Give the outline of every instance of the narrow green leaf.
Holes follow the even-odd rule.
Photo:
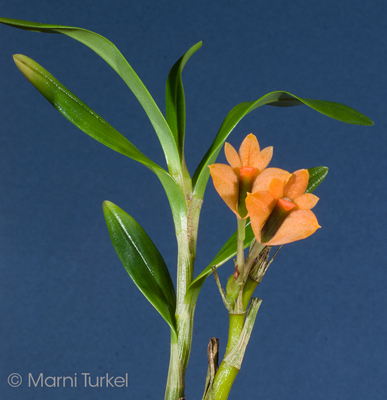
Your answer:
[[[148,116],[158,136],[166,158],[167,163],[172,175],[177,176],[181,174],[181,169],[179,156],[176,143],[168,124],[154,100],[138,76],[124,57],[114,44],[107,39],[100,35],[90,31],[81,28],[57,25],[45,24],[6,18],[0,18],[0,23],[21,29],[46,33],[58,33],[66,35],[82,43],[94,51],[102,58],[113,68],[129,87],[140,103]]]
[[[328,173],[328,168],[323,166],[318,166],[320,167],[316,167],[308,169],[309,175],[309,180],[307,188],[305,192],[308,193],[312,193],[321,183],[324,180]]]
[[[166,86],[166,115],[167,121],[175,138],[181,159],[183,159],[184,149],[185,125],[186,112],[185,107],[185,100],[184,89],[182,79],[182,72],[189,58],[202,46],[202,42],[199,42],[193,46],[177,61],[171,69],[168,76]]]
[[[131,216],[114,204],[106,200],[103,204],[103,210],[111,239],[116,252],[132,280],[143,294],[162,316],[176,334],[176,323],[175,319],[176,297],[175,290],[167,267],[160,253],[152,241],[143,229]]]
[[[237,230],[236,230],[206,268],[196,277],[189,287],[188,291],[188,295],[191,301],[196,298],[205,280],[212,272],[212,266],[219,267],[235,256],[237,252]],[[309,179],[308,186],[305,193],[312,193],[320,184],[325,178],[328,172],[328,168],[321,166],[308,169],[309,173]],[[250,220],[246,225],[244,248],[250,246],[254,238],[254,234],[251,227]]]
[[[373,125],[373,122],[368,118],[354,109],[339,103],[317,100],[305,99],[283,91],[275,91],[267,94],[255,101],[241,103],[234,107],[228,114],[222,124],[212,144],[196,170],[193,179],[195,197],[202,200],[209,175],[209,170],[207,166],[214,163],[226,139],[242,118],[257,108],[263,105],[282,106],[294,106],[304,104],[313,109],[329,117],[348,123],[362,125]]]
[[[52,75],[37,63],[28,57],[21,55],[15,55],[14,58],[18,67],[27,78],[60,113],[81,130],[96,140],[110,148],[143,164],[155,173],[160,180],[164,188],[170,203],[176,229],[183,229],[185,225],[186,211],[185,198],[177,182],[172,178],[170,174],[147,157],[106,121],[71,92]]]

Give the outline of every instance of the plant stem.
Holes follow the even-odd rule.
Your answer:
[[[258,282],[257,282],[250,277],[248,277],[245,283],[243,292],[242,299],[243,307],[246,309],[249,302],[258,284]]]
[[[170,362],[169,366],[167,383],[165,395],[165,399],[172,399],[177,400],[184,396],[184,392],[185,386],[183,369],[180,360],[178,349],[178,345],[177,338],[171,338],[170,353]]]
[[[170,360],[166,390],[165,395],[165,400],[177,400],[184,397],[185,385],[185,375],[190,355],[192,340],[193,324],[193,320],[196,302],[192,302],[186,298],[187,289],[192,281],[194,264],[196,252],[196,246],[199,218],[202,201],[194,198],[192,200],[186,193],[187,205],[187,212],[186,229],[176,232],[178,247],[177,286],[177,302],[175,315],[177,324],[177,338],[171,337],[171,343]]]
[[[212,390],[212,395],[214,400],[226,400],[236,377],[240,370],[228,364],[223,360],[216,374]],[[244,324],[245,314],[229,314],[229,333],[227,346],[225,356],[226,357],[235,346],[239,340]]]
[[[233,367],[222,361],[222,362],[217,372],[212,388],[211,399],[216,400],[227,400],[229,394],[232,386],[237,375],[239,373],[239,369]]]
[[[244,264],[245,260],[244,259],[244,245],[245,233],[246,219],[243,219],[237,218],[238,229],[237,244],[237,265],[238,273],[243,276]],[[238,277],[239,276],[234,277],[237,279]]]
[[[235,345],[237,342],[244,325],[245,313],[243,314],[229,314],[229,333],[227,346],[225,355],[227,355]]]
[[[261,299],[253,299],[243,322],[241,314],[230,314],[230,330],[226,353],[224,358],[216,374],[212,388],[211,396],[211,400],[227,400],[230,391],[234,381],[241,367],[244,355],[255,321],[255,319],[261,303]]]

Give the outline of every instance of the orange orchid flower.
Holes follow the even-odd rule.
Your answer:
[[[309,180],[309,174],[308,170],[304,169],[296,171],[292,174],[286,171],[275,168],[268,168],[256,178],[253,188],[253,193],[249,193],[246,199],[246,207],[249,213],[252,229],[257,241],[269,245],[280,245],[303,239],[311,235],[320,227],[318,223],[315,215],[311,210],[318,202],[318,197],[310,193],[305,193]]]
[[[273,147],[267,147],[261,151],[257,138],[253,134],[249,134],[243,141],[241,145],[238,154],[232,145],[225,143],[225,152],[226,158],[230,165],[222,164],[214,164],[209,166],[215,188],[221,197],[233,212],[241,219],[247,218],[247,211],[245,205],[245,199],[248,192],[251,192],[257,177],[266,167],[269,163],[272,157],[273,151]]]

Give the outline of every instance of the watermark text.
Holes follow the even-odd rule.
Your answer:
[[[103,375],[94,375],[88,372],[83,372],[83,373],[64,376],[55,376],[45,375],[42,373],[35,373],[37,374],[28,373],[27,379],[25,379],[25,385],[32,388],[44,387],[53,388],[75,388],[79,387],[90,388],[114,388],[129,387],[129,383],[128,372],[121,376],[117,376],[107,373]],[[23,381],[22,376],[17,373],[13,373],[8,376],[8,384],[12,387],[17,387],[21,385]]]

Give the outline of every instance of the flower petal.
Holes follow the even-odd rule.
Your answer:
[[[283,196],[284,184],[282,180],[277,178],[273,178],[271,182],[269,187],[269,191],[273,197],[273,198],[278,199],[279,199]]]
[[[296,211],[292,211],[289,215],[285,220],[273,238],[268,242],[264,244],[269,245],[279,245],[288,243],[303,239],[313,234],[320,227],[317,221],[316,217],[312,211],[308,210],[298,210]]]
[[[299,209],[304,210],[312,209],[317,203],[319,199],[318,197],[310,193],[306,193],[299,196],[294,200],[293,201]]]
[[[268,147],[267,147],[260,152],[254,165],[250,165],[258,169],[259,173],[263,171],[271,161],[273,154],[273,147],[272,146]]]
[[[255,236],[259,243],[261,239],[261,231],[263,226],[271,213],[277,202],[269,192],[265,191],[266,192],[259,192],[252,194],[248,194],[246,200],[246,207],[248,211],[251,222],[251,226]]]
[[[301,169],[303,170],[298,170],[294,172],[287,183],[284,188],[284,196],[285,196],[292,200],[305,193],[305,191],[307,188],[309,180],[309,173],[307,169]]]
[[[224,149],[225,151],[225,155],[228,162],[231,166],[233,168],[241,168],[242,166],[242,164],[239,156],[237,152],[234,147],[230,144],[226,142],[225,145]]]
[[[253,134],[249,134],[243,141],[240,147],[239,152],[239,156],[243,166],[249,166],[254,167],[259,162],[260,148],[257,138]]]
[[[291,176],[290,172],[277,168],[266,168],[261,174],[257,176],[253,185],[252,192],[253,193],[260,191],[269,191],[271,183],[274,178],[278,179],[284,183],[285,185]]]
[[[235,214],[238,215],[237,210],[238,195],[239,189],[238,182],[238,178],[231,167],[227,165],[223,164],[215,164],[209,166],[214,185],[216,190],[224,201]]]

